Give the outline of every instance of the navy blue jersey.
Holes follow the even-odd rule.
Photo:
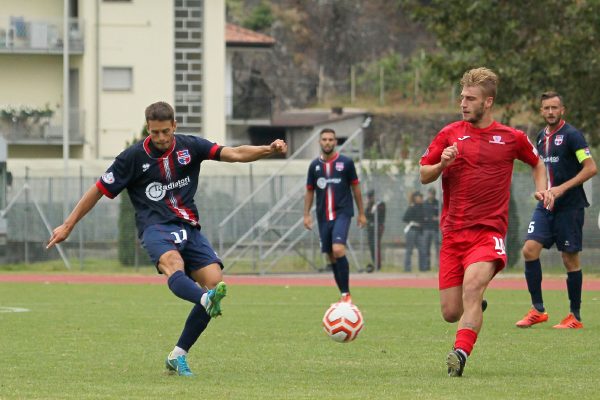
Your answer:
[[[172,222],[186,222],[193,226],[199,226],[198,211],[193,199],[197,189],[201,162],[210,159],[219,159],[221,146],[202,138],[184,135],[175,135],[172,147],[163,153],[154,148],[149,137],[131,146],[118,155],[113,163],[96,183],[99,190],[111,199],[118,195],[123,189],[127,190],[136,212],[136,224],[140,236],[146,227],[155,224],[164,224]]]
[[[359,183],[354,163],[350,158],[337,153],[330,160],[324,161],[320,157],[312,161],[308,169],[307,184],[307,189],[316,191],[316,212],[318,221],[331,221],[336,219],[337,215],[342,214],[351,217],[354,215],[353,199],[352,195],[351,186]]]
[[[546,128],[540,131],[537,136],[536,143],[537,149],[545,164],[547,170],[549,185],[552,187],[558,186],[572,178],[580,172],[582,168],[581,162],[585,159],[591,157],[590,151],[587,143],[582,133],[578,130],[562,120],[557,129],[550,133]],[[553,211],[558,211],[562,209],[572,209],[588,207],[589,205],[582,184],[568,190],[560,197],[556,199]]]

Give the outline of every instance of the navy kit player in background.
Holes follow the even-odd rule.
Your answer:
[[[541,264],[539,258],[542,248],[550,248],[555,242],[558,250],[562,252],[562,259],[567,272],[567,289],[570,302],[570,314],[553,328],[583,328],[580,313],[582,286],[582,273],[579,260],[579,253],[582,249],[582,232],[584,220],[584,208],[589,206],[582,184],[597,173],[597,168],[583,134],[562,119],[565,110],[560,95],[555,92],[547,92],[541,95],[541,113],[547,125],[537,136],[536,143],[539,152],[545,163],[549,178],[549,193],[555,198],[554,207],[548,210],[541,204],[537,205],[528,228],[527,238],[522,251],[525,259],[525,275],[533,306],[525,316],[515,324],[519,327],[528,327],[548,320],[548,315],[545,311],[541,289],[542,275]]]
[[[309,165],[304,205],[304,228],[311,230],[313,226],[311,211],[315,190],[317,195],[316,212],[321,244],[321,251],[327,254],[333,270],[335,281],[341,293],[341,300],[351,302],[349,286],[349,265],[346,255],[346,243],[351,221],[354,214],[352,199],[353,195],[358,209],[358,226],[362,228],[367,224],[359,182],[354,163],[351,159],[334,151],[337,141],[334,129],[326,128],[320,132],[319,142],[322,154]]]
[[[158,102],[146,107],[145,115],[149,137],[123,151],[103,175],[84,195],[62,225],[53,230],[47,249],[65,240],[78,222],[92,209],[103,195],[112,199],[123,190],[127,190],[136,212],[136,225],[144,247],[148,252],[158,271],[168,277],[168,287],[177,296],[194,304],[176,346],[166,359],[166,368],[183,376],[192,376],[187,363],[187,353],[202,333],[211,319],[221,314],[221,300],[227,294],[222,272],[223,264],[207,239],[201,233],[198,212],[194,200],[202,161],[209,160],[232,162],[251,162],[276,153],[285,153],[288,147],[283,140],[276,140],[268,146],[250,146],[224,147],[199,137],[175,134],[176,124],[173,108],[165,102]]]

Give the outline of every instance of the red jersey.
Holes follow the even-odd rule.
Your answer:
[[[467,228],[477,225],[489,226],[506,236],[508,221],[508,209],[510,194],[510,187],[514,160],[518,159],[532,166],[538,164],[539,158],[537,150],[523,132],[494,121],[491,125],[484,129],[474,128],[470,122],[459,121],[450,124],[443,128],[434,139],[421,159],[420,165],[433,165],[439,163],[444,149],[456,143],[458,148],[458,155],[454,162],[442,172],[443,205],[440,225],[443,232]]]

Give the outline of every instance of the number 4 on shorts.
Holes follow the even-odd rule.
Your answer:
[[[495,242],[495,250],[496,250],[498,255],[502,255],[506,254],[505,249],[504,239],[503,238],[493,237],[493,238]]]

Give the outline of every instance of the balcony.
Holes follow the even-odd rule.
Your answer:
[[[270,125],[273,108],[273,98],[268,96],[260,97],[236,96],[235,98],[231,97],[226,97],[226,117],[228,125],[246,125],[250,124],[259,125]]]
[[[8,144],[55,145],[62,144],[63,139],[62,126],[62,116],[56,116],[51,112],[47,112],[40,111],[29,113],[20,112],[10,116],[3,109],[0,115],[0,135],[4,137]],[[84,111],[79,109],[72,109],[70,112],[69,131],[69,143],[73,145],[80,144],[84,144]]]
[[[0,53],[23,54],[62,54],[64,41],[63,28],[63,24],[62,19],[54,19],[46,20],[32,19],[20,16],[0,16]],[[69,54],[83,54],[84,48],[84,31],[83,22],[77,19],[70,19],[69,24]]]

